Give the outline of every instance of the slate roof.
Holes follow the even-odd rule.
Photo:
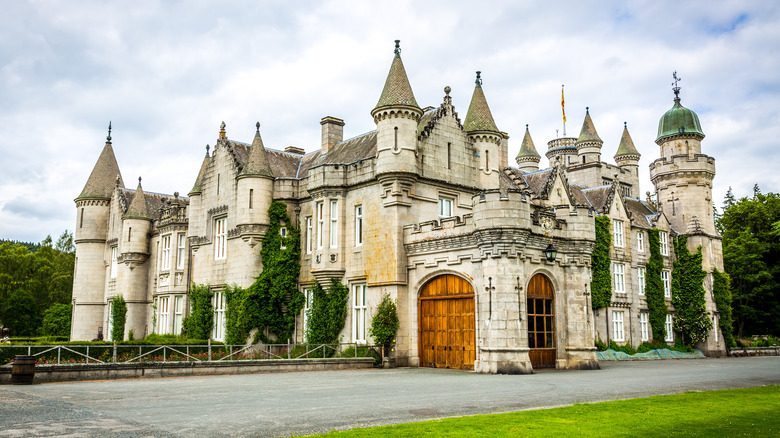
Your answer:
[[[80,195],[75,199],[85,199],[89,198],[110,199],[117,184],[117,175],[119,178],[119,186],[124,185],[111,142],[107,141],[86,183]]]
[[[598,134],[596,130],[592,120],[589,114],[589,111],[586,107],[586,114],[580,134],[576,142],[578,143],[582,142],[593,141],[603,143]]]
[[[623,199],[626,210],[629,214],[632,220],[632,225],[635,226],[648,229],[653,227],[649,218],[657,214],[657,213],[651,205],[644,201],[635,198],[625,197]]]
[[[613,185],[611,184],[582,189],[583,196],[586,196],[591,206],[597,211],[602,212],[609,207],[609,203],[612,199]]]
[[[517,156],[518,159],[524,157],[540,158],[540,156],[536,149],[532,139],[527,124],[526,129],[520,150]]]
[[[481,84],[481,80],[478,72],[476,84],[469,108],[463,125],[466,132],[485,131],[499,134],[500,132],[496,125],[486,100]]]
[[[245,165],[244,165],[240,175],[251,176],[262,176],[273,177],[273,173],[271,169],[265,148],[263,144],[262,138],[259,132],[259,121],[257,124],[257,131],[252,144],[249,150]]]
[[[143,219],[151,219],[146,199],[141,184],[141,179],[139,178],[138,186],[134,193],[132,200],[124,215],[124,218]]]
[[[381,95],[375,109],[385,106],[396,105],[407,105],[419,108],[411,88],[400,54],[400,49],[396,41],[395,55]]]
[[[627,126],[624,122],[624,128],[620,143],[617,151],[614,158],[625,155],[633,155],[640,156],[640,155],[634,144],[632,139],[627,129]]]

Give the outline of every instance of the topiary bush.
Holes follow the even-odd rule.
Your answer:
[[[111,300],[112,327],[110,328],[112,340],[117,341],[124,341],[124,334],[127,310],[127,306],[124,298],[120,295],[116,295]]]
[[[390,298],[388,293],[383,298],[377,308],[376,314],[372,318],[369,332],[373,338],[375,343],[384,346],[386,349],[394,341],[400,324],[395,301]]]

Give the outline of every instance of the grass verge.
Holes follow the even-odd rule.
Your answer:
[[[423,436],[452,437],[609,436],[780,436],[780,385],[751,388],[698,392],[587,404],[579,404],[567,407],[500,414],[470,416],[328,433],[320,436],[357,437],[416,437]]]

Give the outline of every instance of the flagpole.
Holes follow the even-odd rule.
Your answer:
[[[563,120],[563,136],[566,137],[566,120],[565,111],[564,90],[564,85],[562,85],[562,94],[561,101]]]

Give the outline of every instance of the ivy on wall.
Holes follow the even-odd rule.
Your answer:
[[[678,236],[674,241],[676,259],[673,264],[672,281],[672,303],[675,308],[674,330],[680,335],[677,339],[684,345],[692,346],[697,343],[705,342],[712,327],[712,322],[706,308],[703,281],[707,274],[702,268],[702,253],[700,245],[696,253],[690,253],[687,247],[687,236]]]
[[[596,240],[591,260],[592,278],[591,287],[592,300],[591,302],[593,310],[609,306],[612,295],[611,261],[609,253],[612,242],[612,237],[610,229],[610,219],[606,216],[597,216],[595,219],[595,226]]]
[[[111,314],[113,323],[111,329],[111,339],[115,341],[124,341],[124,334],[127,310],[127,306],[124,298],[120,295],[116,295],[111,300]]]
[[[310,343],[320,344],[335,343],[339,341],[339,335],[345,324],[347,312],[347,303],[349,296],[349,288],[334,278],[326,291],[316,280],[310,291],[314,296],[307,317],[306,341]]]
[[[713,279],[713,293],[714,299],[719,316],[718,322],[725,342],[727,347],[732,347],[736,345],[733,333],[732,306],[732,296],[730,284],[730,276],[726,273],[721,273],[716,269],[712,271]]]
[[[184,319],[183,323],[187,337],[195,339],[210,339],[213,325],[214,311],[212,301],[213,293],[208,284],[202,285],[193,284],[190,289],[189,293],[190,307],[190,314]]]
[[[649,313],[649,322],[651,326],[653,335],[653,340],[657,342],[662,342],[665,338],[665,321],[668,311],[665,301],[661,274],[663,267],[663,258],[660,252],[660,233],[658,229],[650,229],[648,232],[648,244],[650,251],[650,257],[646,265],[646,279],[645,295]]]

